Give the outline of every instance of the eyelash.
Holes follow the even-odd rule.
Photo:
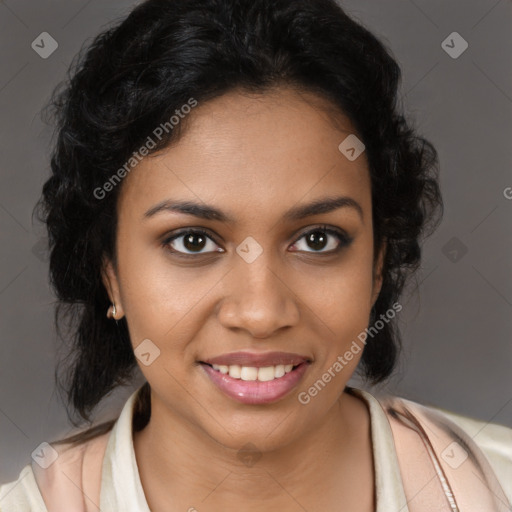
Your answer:
[[[317,231],[335,236],[338,240],[339,244],[337,248],[333,250],[323,252],[319,251],[304,251],[308,254],[329,255],[338,253],[344,248],[350,245],[353,239],[342,231],[337,229],[332,228],[325,225],[320,225],[301,233],[292,244],[293,245],[309,234]],[[194,258],[206,254],[213,254],[221,251],[212,251],[204,253],[184,253],[173,249],[169,246],[173,241],[183,236],[190,234],[202,235],[216,243],[211,233],[201,228],[187,228],[177,232],[163,240],[162,245],[173,254],[185,258]]]

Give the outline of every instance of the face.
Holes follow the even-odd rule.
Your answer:
[[[337,147],[354,129],[342,115],[335,125],[319,97],[283,88],[260,96],[233,92],[196,107],[187,120],[187,127],[179,141],[156,156],[144,159],[123,181],[118,204],[117,263],[107,262],[104,282],[117,309],[117,318],[125,316],[139,365],[152,390],[152,422],[171,417],[199,434],[204,434],[226,446],[237,448],[250,441],[263,450],[288,443],[322,422],[336,405],[363,352],[353,354],[322,389],[312,394],[307,391],[338,362],[368,325],[371,308],[380,290],[380,259],[374,269],[370,177],[364,152],[352,162]]]

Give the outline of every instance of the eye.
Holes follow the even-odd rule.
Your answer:
[[[210,234],[204,230],[197,228],[195,229],[188,229],[174,234],[163,241],[163,245],[168,248],[171,252],[186,256],[198,254],[202,254],[214,252],[225,252],[220,248],[216,249],[217,245]],[[202,250],[208,248],[211,250]]]
[[[321,253],[319,254],[330,253],[335,253],[347,246],[352,242],[352,238],[340,230],[324,226],[319,226],[301,235],[301,237],[294,243],[292,247],[298,247],[298,250],[302,250],[306,252]],[[300,248],[300,242],[304,239],[305,242],[301,245],[304,247],[314,249],[311,251],[306,249]]]
[[[302,234],[292,246],[300,251],[317,253],[322,254],[330,254],[335,253],[347,246],[352,242],[352,238],[341,230],[336,229],[325,226],[318,226]],[[189,229],[191,228],[177,232],[168,237],[162,242],[163,246],[167,248],[173,253],[185,257],[209,253],[220,252],[225,252],[222,248],[218,247],[210,233],[200,228]],[[300,242],[304,239],[304,248],[300,248]],[[308,247],[313,250],[307,250]]]

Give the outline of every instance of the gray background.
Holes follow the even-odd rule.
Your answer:
[[[348,12],[379,36],[390,48],[403,69],[403,105],[422,134],[434,143],[439,152],[445,213],[441,226],[425,245],[419,289],[411,288],[402,301],[404,308],[399,318],[405,342],[403,357],[393,379],[385,387],[374,390],[392,392],[417,401],[512,427],[512,270],[512,201],[505,197],[504,190],[512,185],[511,163],[512,141],[511,32],[512,4],[510,0],[352,0],[341,2]],[[53,325],[53,297],[47,282],[47,263],[40,254],[42,227],[32,224],[31,213],[48,173],[50,130],[40,121],[39,112],[82,44],[112,21],[126,14],[135,3],[121,0],[57,1],[0,0],[0,313],[0,483],[15,479],[41,441],[54,439],[71,431],[63,408],[54,393],[54,371],[57,343]],[[48,59],[42,59],[30,46],[41,32],[48,32],[57,40],[59,47]],[[461,56],[453,60],[440,45],[455,30],[470,44]],[[98,415],[101,419],[113,416],[132,389],[123,389],[109,399]]]

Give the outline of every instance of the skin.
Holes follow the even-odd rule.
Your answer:
[[[186,120],[186,129],[178,142],[140,163],[123,181],[118,204],[117,263],[105,260],[104,283],[117,309],[116,319],[126,316],[133,347],[150,338],[161,353],[149,366],[138,364],[151,387],[152,415],[146,428],[133,436],[140,477],[152,512],[182,510],[307,511],[327,510],[374,511],[374,479],[369,412],[364,402],[343,391],[361,356],[362,350],[305,406],[296,397],[314,384],[368,325],[370,310],[381,288],[382,250],[374,268],[371,190],[366,154],[350,162],[337,147],[355,129],[339,111],[335,123],[322,98],[285,87],[257,95],[234,91],[196,107]],[[246,406],[226,396],[213,385],[198,361],[238,350],[296,352],[313,360],[298,387],[277,403]],[[229,224],[165,210],[145,219],[144,213],[168,198],[213,205],[235,219]],[[355,208],[345,207],[295,221],[283,221],[284,212],[295,206],[338,195],[351,197],[362,207],[362,219]],[[354,240],[334,253],[340,241],[332,234],[323,248],[307,242],[306,233],[323,224],[345,231]],[[195,249],[181,237],[166,247],[162,240],[181,228],[205,228],[212,236]],[[247,263],[235,250],[247,236],[253,237],[264,251],[253,263]],[[239,449],[251,442],[262,456],[250,467],[237,458]],[[187,259],[172,253],[172,249],[194,255]]]

